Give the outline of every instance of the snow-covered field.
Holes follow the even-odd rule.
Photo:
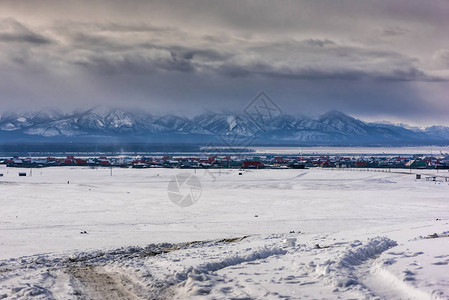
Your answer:
[[[32,176],[18,177],[20,169],[0,168],[0,224],[0,298],[67,299],[133,299],[177,298],[244,299],[311,298],[449,299],[449,183],[441,177],[436,182],[416,179],[409,169],[398,173],[317,169],[299,170],[263,170],[245,171],[240,176],[238,170],[198,170],[196,174],[202,185],[201,196],[196,204],[185,208],[176,206],[168,199],[167,188],[172,177],[183,172],[194,174],[194,170],[164,169],[113,169],[100,169],[59,167],[33,170]],[[448,176],[448,172],[439,171],[439,176]]]

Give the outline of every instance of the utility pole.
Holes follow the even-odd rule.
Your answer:
[[[31,155],[28,151],[28,155],[30,158],[30,165],[32,166],[32,162]],[[30,169],[30,177],[32,177],[32,167]]]

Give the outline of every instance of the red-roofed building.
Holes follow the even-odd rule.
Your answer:
[[[265,166],[259,161],[242,161],[242,168],[255,168],[257,169],[262,168]]]

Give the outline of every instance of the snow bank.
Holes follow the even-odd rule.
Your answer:
[[[359,265],[370,259],[374,258],[383,252],[395,246],[397,246],[397,242],[390,239],[386,237],[377,237],[369,239],[365,244],[359,241],[353,242],[346,250],[337,260],[335,264],[335,267],[341,270],[346,268],[347,269],[353,270],[355,266]]]
[[[323,264],[318,265],[316,268],[316,272],[320,275],[325,278],[336,287],[347,287],[354,285],[361,284],[355,271],[355,267],[365,263],[369,260],[374,258],[390,248],[397,246],[398,243],[386,237],[377,237],[368,239],[365,243],[363,243],[357,240],[352,243],[339,255],[335,261],[328,260]]]
[[[178,285],[177,297],[182,298],[207,294],[210,292],[210,288],[215,285],[219,281],[224,281],[220,277],[213,274],[213,272],[229,267],[266,258],[277,255],[283,255],[287,253],[287,251],[283,249],[274,247],[264,247],[259,249],[249,251],[247,254],[235,255],[229,256],[214,262],[208,262],[195,267],[191,267],[184,271],[175,275],[176,279],[184,281]]]

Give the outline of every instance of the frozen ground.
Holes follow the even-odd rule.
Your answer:
[[[196,171],[203,187],[201,197],[192,207],[180,208],[168,200],[167,187],[171,177],[181,172],[193,173],[193,170],[159,169],[114,169],[111,177],[109,169],[69,168],[34,169],[31,177],[18,177],[19,169],[0,169],[0,182],[0,298],[71,299],[130,299],[179,298],[242,299],[310,298],[449,299],[449,182],[418,180],[407,169],[400,173],[314,169],[304,170],[264,170],[246,171],[240,176],[237,170]],[[446,177],[449,173],[440,171],[438,175]]]

